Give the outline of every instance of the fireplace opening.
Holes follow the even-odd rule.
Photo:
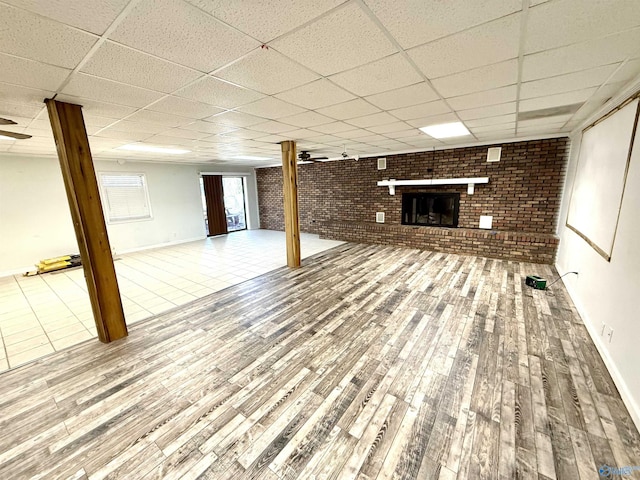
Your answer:
[[[453,227],[457,227],[458,223],[459,203],[460,197],[460,193],[402,193],[402,224],[411,225]]]

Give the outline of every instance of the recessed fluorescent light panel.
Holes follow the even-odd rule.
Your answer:
[[[15,138],[7,136],[1,135],[0,136],[0,140],[12,141],[16,140]]]
[[[451,123],[440,124],[423,127],[420,128],[421,131],[434,138],[438,139],[470,135],[470,133],[466,127],[460,122],[453,122]]]
[[[268,157],[254,156],[234,156],[233,159],[242,160],[253,160],[257,161],[262,160],[270,160],[272,159]]]
[[[136,144],[128,144],[115,149],[123,150],[136,151],[156,153],[165,154],[174,154],[176,155],[190,153],[190,150],[182,149],[160,147],[150,146],[152,145]]]

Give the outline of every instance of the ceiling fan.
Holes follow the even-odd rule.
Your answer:
[[[311,157],[310,153],[307,151],[302,150],[298,155],[298,161],[302,162],[307,161],[322,163],[321,160],[326,160],[329,158],[325,156],[321,157]]]
[[[29,135],[13,132],[2,130],[0,130],[0,137],[8,137],[19,140],[31,138],[31,135]],[[0,117],[0,125],[16,125],[17,123],[12,120],[6,119]]]

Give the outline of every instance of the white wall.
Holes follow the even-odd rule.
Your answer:
[[[567,175],[559,228],[560,243],[556,265],[559,272],[578,271],[579,276],[569,275],[563,279],[573,300],[608,368],[636,424],[640,427],[640,376],[637,371],[640,360],[640,324],[638,311],[640,286],[640,135],[636,136],[634,152],[628,174],[617,232],[610,262],[608,262],[575,233],[565,226],[569,199],[576,173],[580,139],[579,134],[572,138],[571,156]],[[614,330],[611,342],[601,332],[603,322]]]
[[[33,265],[41,259],[65,254],[78,252],[58,160],[53,157],[37,157],[4,155],[0,155],[0,276],[34,269]],[[96,172],[133,172],[146,174],[153,219],[145,221],[107,225],[111,247],[119,253],[171,243],[178,243],[206,237],[204,224],[199,181],[199,172],[206,169],[202,166],[155,163],[127,163],[123,165],[109,161],[95,161]],[[252,169],[232,169],[247,172],[247,193],[249,204],[248,221],[251,228],[259,228],[255,175]]]

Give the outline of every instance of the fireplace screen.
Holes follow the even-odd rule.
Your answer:
[[[450,227],[457,227],[458,223],[459,201],[460,195],[457,193],[404,193],[402,196],[402,224],[409,225],[439,226]]]

